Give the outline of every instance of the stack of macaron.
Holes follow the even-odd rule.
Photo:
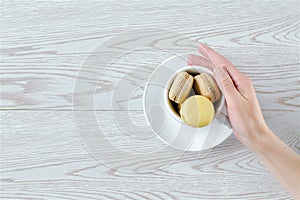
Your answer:
[[[170,87],[168,95],[170,100],[177,104],[180,117],[187,125],[197,128],[198,127],[202,127],[208,125],[213,120],[215,113],[213,103],[219,100],[221,95],[217,83],[211,75],[207,73],[201,73],[194,76],[184,71],[177,74],[173,82]]]

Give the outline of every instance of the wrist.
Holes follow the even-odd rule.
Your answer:
[[[271,130],[267,128],[268,129],[266,129],[262,131],[258,132],[258,134],[255,134],[256,136],[253,143],[254,144],[251,149],[252,149],[252,151],[260,157],[264,157],[263,156],[268,154],[271,150],[272,152],[272,147],[274,147],[274,144],[276,140],[276,136],[274,134]]]

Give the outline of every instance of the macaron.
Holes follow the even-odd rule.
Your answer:
[[[194,79],[195,78],[186,72],[181,72],[177,74],[172,84],[171,85],[168,96],[170,100],[175,102],[178,104],[180,104],[184,102],[189,95],[193,85]]]
[[[202,95],[206,97],[214,103],[215,102],[219,100],[221,95],[220,96],[220,91],[218,86],[215,80],[210,74],[206,73],[202,73],[194,77],[194,89],[196,93],[197,94]]]
[[[196,128],[198,127],[202,127],[206,126],[211,123],[214,117],[215,111],[214,112],[214,107],[212,103],[207,97],[200,95],[195,95],[188,98],[184,101],[180,107],[180,115],[182,120],[188,125]]]

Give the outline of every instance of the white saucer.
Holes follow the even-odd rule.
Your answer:
[[[210,125],[200,128],[193,128],[174,118],[168,110],[165,102],[164,101],[164,90],[170,78],[174,73],[187,65],[187,55],[178,55],[170,58],[163,62],[151,75],[147,83],[144,91],[143,102],[144,112],[147,122],[158,138],[165,143],[177,149],[188,151],[198,151],[212,148],[222,142],[231,135],[232,131],[230,124],[225,114],[226,113],[225,106],[222,113],[221,113],[212,121]]]

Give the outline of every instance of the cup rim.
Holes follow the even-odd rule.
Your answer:
[[[175,119],[182,124],[186,125],[182,120],[179,115],[174,109],[171,103],[171,100],[169,100],[169,95],[168,95],[170,87],[174,80],[177,74],[184,71],[192,71],[190,70],[196,71],[197,74],[199,71],[199,74],[203,72],[208,73],[213,76],[213,72],[209,69],[205,67],[201,66],[191,65],[192,66],[187,66],[183,67],[178,70],[174,72],[167,82],[167,83],[164,89],[164,102],[169,114]],[[224,108],[225,100],[224,96],[220,90],[221,95],[220,98],[220,102],[218,107],[216,111],[215,109],[215,114],[213,119],[212,121],[216,119],[218,115],[222,112],[223,108]],[[197,128],[202,128],[207,127],[205,126],[203,127],[199,127]]]

